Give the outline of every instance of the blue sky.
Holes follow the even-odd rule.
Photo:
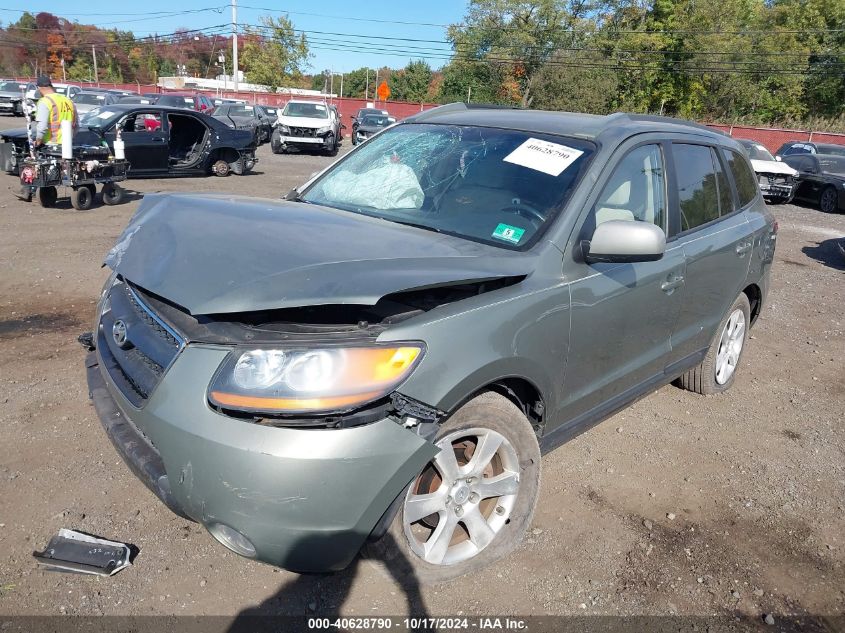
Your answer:
[[[440,41],[445,40],[445,29],[442,25],[460,22],[465,12],[465,3],[461,0],[427,0],[423,2],[410,2],[406,0],[361,0],[351,2],[338,0],[285,0],[281,3],[264,0],[238,0],[238,21],[242,24],[256,24],[261,15],[288,13],[296,28],[312,32],[305,34],[310,38],[313,56],[310,70],[315,72],[328,68],[338,72],[345,72],[364,66],[402,67],[411,59],[426,59],[433,68],[439,68],[445,61],[442,57],[450,48]],[[83,2],[38,2],[13,0],[4,4],[0,17],[4,24],[17,20],[24,9],[34,13],[44,10],[81,23],[131,30],[138,35],[171,33],[181,27],[200,29],[231,22],[231,12],[228,7],[219,11],[203,9],[223,7],[229,0],[183,0],[177,3],[160,0],[120,3],[109,0],[87,0]],[[393,24],[362,21],[350,18],[370,19],[428,24]],[[383,39],[388,37],[426,40],[421,42]],[[196,11],[188,14],[172,15],[177,11]],[[371,48],[380,46],[382,50],[369,52]]]

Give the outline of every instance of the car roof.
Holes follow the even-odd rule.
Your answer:
[[[694,122],[661,116],[619,113],[608,115],[599,115],[565,112],[520,109],[507,107],[455,103],[422,112],[407,118],[405,122],[449,124],[453,125],[495,127],[530,132],[569,136],[597,142],[614,137],[625,137],[640,133],[655,132],[676,132],[703,136],[714,142],[732,144],[735,140],[723,133]]]
[[[845,145],[841,145],[833,143],[816,143],[815,145],[818,151],[827,148],[833,148],[839,151],[845,150]],[[826,152],[820,151],[817,153],[824,153]]]

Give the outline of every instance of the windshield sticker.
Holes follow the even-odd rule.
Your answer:
[[[502,160],[557,177],[583,154],[583,151],[555,143],[533,138],[529,138]]]
[[[104,119],[106,119],[114,115],[116,113],[113,111],[106,110],[97,114],[97,118]]]
[[[323,105],[316,104],[315,107],[316,110],[322,112],[326,110],[326,107]]]
[[[525,229],[502,223],[499,223],[492,234],[492,237],[504,240],[512,243],[517,244],[525,233]]]

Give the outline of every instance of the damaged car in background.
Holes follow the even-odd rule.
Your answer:
[[[26,83],[19,82],[12,80],[4,80],[0,82],[0,113],[11,114],[17,116],[24,116],[24,108],[23,104],[27,87]]]
[[[385,130],[279,201],[220,195],[148,195],[105,260],[112,271],[98,299],[94,332],[83,334],[89,391],[106,432],[131,469],[173,512],[201,523],[221,544],[238,554],[300,572],[343,569],[364,546],[383,561],[406,559],[419,582],[439,582],[490,565],[517,547],[538,503],[541,455],[669,381],[701,394],[721,393],[733,385],[748,335],[766,299],[777,231],[744,151],[734,140],[700,126],[658,117],[626,115],[598,116],[470,107],[458,103],[421,113]]]
[[[744,147],[749,156],[753,168],[758,179],[759,186],[764,197],[768,202],[776,204],[781,203],[789,203],[795,194],[797,183],[798,172],[785,162],[776,160],[774,156],[761,144],[752,140],[736,139]]]
[[[114,152],[114,142],[119,131],[125,147],[125,155],[130,164],[129,177],[151,177],[205,175],[227,176],[231,173],[242,175],[251,171],[257,161],[255,154],[256,144],[252,132],[233,129],[205,114],[188,110],[160,106],[156,104],[134,104],[119,103],[96,108],[80,116],[79,130],[73,139],[74,146],[97,146],[106,143]],[[0,164],[8,173],[17,173],[19,162],[27,153],[27,130],[24,128],[0,132]]]
[[[269,116],[261,106],[246,104],[231,103],[218,105],[211,113],[214,118],[235,129],[250,131],[254,134],[258,145],[269,142],[272,131],[277,121],[276,116]]]
[[[276,154],[284,154],[290,149],[302,151],[317,151],[333,156],[337,154],[341,141],[341,131],[344,127],[340,121],[340,117],[336,108],[323,102],[318,102],[303,100],[290,100],[278,115],[278,123],[270,139],[272,152]]]

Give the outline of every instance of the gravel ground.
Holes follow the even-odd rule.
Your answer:
[[[834,249],[834,238],[845,236],[845,217],[791,204],[773,208],[781,227],[770,298],[748,344],[734,389],[718,397],[702,397],[667,386],[544,458],[541,498],[532,528],[520,550],[494,567],[443,586],[400,587],[373,562],[361,561],[335,575],[301,576],[237,557],[217,544],[201,527],[174,516],[131,475],[104,435],[87,398],[82,351],[74,338],[92,325],[94,299],[107,273],[99,264],[145,193],[156,191],[220,191],[276,198],[333,159],[303,155],[275,156],[264,145],[255,174],[244,177],[129,181],[132,202],[78,213],[65,200],[54,210],[18,201],[5,189],[17,186],[16,177],[0,177],[0,615],[105,614],[159,615],[260,613],[341,615],[413,614],[740,615],[762,623],[765,614],[819,616],[845,613],[845,390],[844,353],[845,263]],[[37,571],[30,552],[42,548],[61,526],[135,544],[141,550],[132,567],[109,579]],[[0,127],[14,127],[21,121],[3,117]]]

